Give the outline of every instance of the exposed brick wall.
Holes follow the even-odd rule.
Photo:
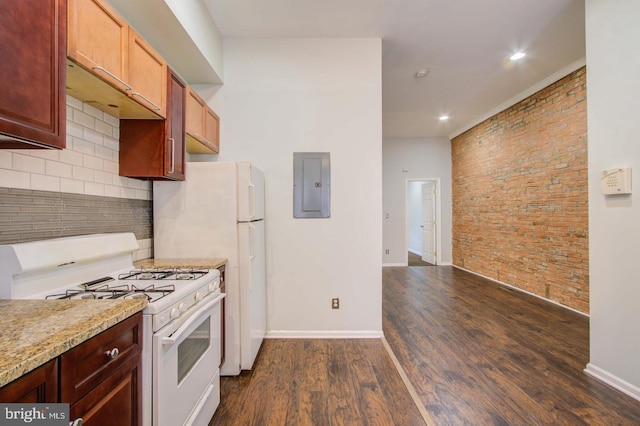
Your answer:
[[[588,249],[587,129],[586,98],[586,71],[583,67],[526,99],[490,118],[452,140],[453,264],[544,297],[586,313],[589,308]]]

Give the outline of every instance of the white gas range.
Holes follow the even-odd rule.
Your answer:
[[[130,233],[81,235],[79,236],[0,246],[0,299],[88,299],[147,298],[148,304],[143,313],[142,395],[143,425],[207,425],[219,403],[219,367],[221,356],[221,301],[225,296],[220,290],[220,272],[216,269],[184,269],[166,268],[149,270],[133,268],[132,253],[139,248],[135,236]]]

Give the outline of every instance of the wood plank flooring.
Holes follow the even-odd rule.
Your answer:
[[[509,290],[490,281],[448,266],[396,267],[383,269],[383,327],[386,339],[410,380],[423,406],[438,425],[640,425],[640,403],[582,372],[589,359],[588,318],[517,291]],[[221,379],[221,403],[209,425],[424,425],[423,421],[381,341],[376,339],[348,340],[279,340],[265,340],[252,372],[245,372],[238,377]]]
[[[583,371],[589,359],[588,318],[452,267],[432,267],[384,268],[383,273],[383,327],[386,338],[428,412],[434,417],[437,424],[512,425],[551,424],[640,425],[640,402],[633,399],[586,375]]]
[[[380,339],[345,340],[341,339],[268,339],[264,342],[253,370],[236,377],[221,377],[221,403],[209,425],[362,425],[399,426],[424,425],[424,421],[399,375]]]

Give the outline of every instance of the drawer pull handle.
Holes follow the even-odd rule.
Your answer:
[[[107,357],[112,360],[116,358],[119,354],[119,350],[117,347],[105,352],[107,356]]]
[[[75,420],[71,422],[70,421],[70,426],[82,426],[83,422],[83,419],[81,418],[79,418]]]

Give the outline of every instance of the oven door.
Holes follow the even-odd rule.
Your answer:
[[[219,376],[218,369],[221,357],[221,302],[226,294],[216,294],[207,297],[184,313],[180,319],[169,324],[153,336],[153,426],[200,425],[207,425],[219,403]]]

